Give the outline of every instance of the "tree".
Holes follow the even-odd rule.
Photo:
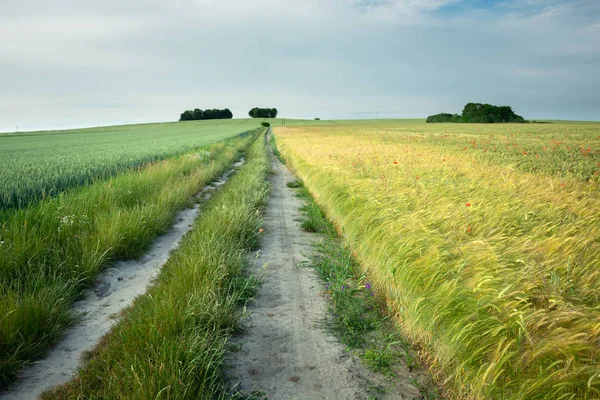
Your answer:
[[[233,118],[233,113],[227,108],[223,109],[208,109],[204,111],[200,109],[188,110],[183,112],[180,117],[180,121],[200,120],[221,119],[229,119]]]
[[[438,114],[427,117],[426,122],[429,123],[435,123],[456,122],[462,122],[461,117],[461,116],[457,114],[441,113],[439,114]]]
[[[496,106],[488,104],[476,103],[467,103],[463,109],[462,116],[455,114],[442,113],[430,116],[425,121],[429,123],[450,122],[479,123],[506,123],[510,122],[517,123],[522,123],[526,122],[524,118],[514,113],[514,112],[510,106]]]
[[[187,110],[183,112],[180,117],[180,121],[188,121],[193,120],[193,112],[189,110]]]
[[[254,107],[249,111],[248,115],[252,118],[276,118],[279,111],[275,108],[262,108]]]
[[[202,120],[203,118],[204,112],[201,110],[196,108],[193,112],[193,119],[196,120]]]

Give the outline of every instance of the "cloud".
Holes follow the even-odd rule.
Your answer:
[[[88,124],[174,120],[184,108],[230,107],[236,116],[244,116],[252,106],[276,106],[284,117],[335,118],[374,112],[396,117],[423,116],[442,111],[459,111],[468,100],[512,105],[518,113],[530,118],[600,118],[600,79],[597,73],[600,51],[600,3],[595,0],[536,0],[495,2],[492,6],[476,0],[394,0],[380,1],[334,0],[262,0],[250,1],[228,0],[106,0],[102,2],[5,0],[0,18],[0,37],[11,39],[0,41],[0,74],[3,78],[3,89],[0,95],[0,130],[14,130],[15,124],[30,129]]]

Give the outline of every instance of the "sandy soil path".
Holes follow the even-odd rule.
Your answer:
[[[0,399],[29,400],[38,398],[43,392],[54,386],[68,381],[77,370],[84,352],[92,350],[99,341],[110,329],[115,322],[117,314],[131,304],[136,297],[144,293],[167,260],[172,250],[178,247],[182,239],[191,228],[200,211],[200,207],[197,203],[193,208],[183,210],[176,215],[175,223],[167,233],[155,239],[147,253],[139,259],[119,262],[98,276],[93,287],[87,290],[82,299],[74,304],[74,310],[80,317],[57,344],[52,348],[44,358],[21,371],[18,381],[5,392],[0,392]],[[207,200],[215,190],[224,184],[228,179],[243,163],[243,158],[215,182],[205,187],[196,197]]]
[[[277,400],[290,399],[366,399],[369,373],[346,351],[344,346],[322,326],[327,310],[327,303],[322,293],[323,285],[313,269],[301,266],[311,250],[311,243],[317,236],[303,232],[298,221],[301,202],[285,184],[295,178],[279,160],[273,157],[274,173],[271,178],[271,196],[266,214],[262,247],[251,267],[251,273],[262,276],[262,283],[255,301],[247,308],[250,313],[245,330],[231,339],[232,347],[240,349],[229,354],[227,360],[227,380],[230,386],[249,392],[262,392],[264,398]],[[418,391],[410,387],[404,395],[397,393],[389,393],[381,398],[392,399],[407,399],[418,398]]]

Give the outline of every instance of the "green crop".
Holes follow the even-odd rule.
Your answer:
[[[54,196],[70,188],[86,185],[95,181],[107,179],[129,169],[137,168],[149,163],[177,155],[205,145],[226,139],[259,126],[261,121],[243,120],[220,120],[216,121],[183,122],[121,126],[53,132],[35,132],[17,135],[11,134],[0,135],[0,212],[4,209],[25,206],[44,197]]]

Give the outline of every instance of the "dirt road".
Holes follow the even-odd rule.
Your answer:
[[[238,350],[229,354],[226,365],[229,384],[248,392],[262,392],[262,398],[278,400],[289,399],[367,399],[368,373],[346,350],[344,346],[322,326],[327,310],[326,300],[322,294],[323,286],[313,269],[301,265],[311,250],[310,244],[316,237],[301,230],[298,220],[301,201],[286,184],[295,178],[281,162],[273,157],[273,169],[271,195],[266,214],[262,247],[251,267],[251,272],[262,277],[262,283],[255,301],[248,309],[251,314],[242,333],[232,338],[233,348]],[[385,399],[410,399],[419,392],[411,389],[404,397],[399,393],[386,393]]]

